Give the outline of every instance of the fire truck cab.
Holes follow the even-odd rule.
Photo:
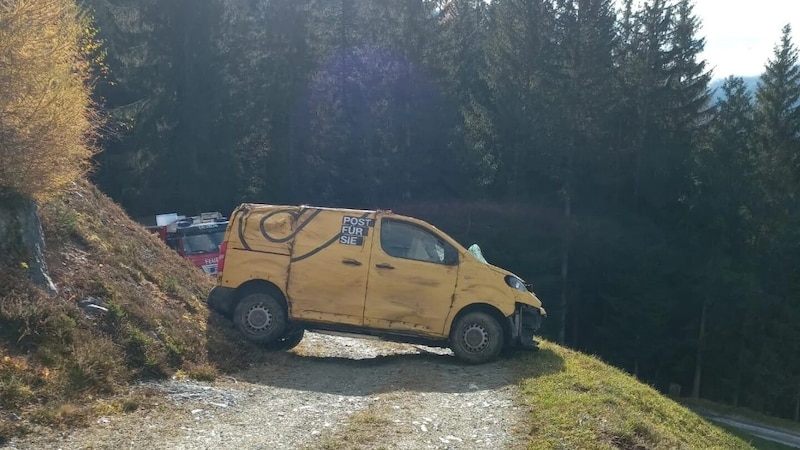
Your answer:
[[[207,212],[197,216],[186,217],[175,213],[156,215],[156,225],[145,226],[148,230],[157,235],[171,248],[208,274],[213,275],[217,274],[217,267],[220,246],[223,240],[229,220],[218,212]]]

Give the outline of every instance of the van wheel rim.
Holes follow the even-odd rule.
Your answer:
[[[479,352],[485,349],[489,343],[489,334],[485,327],[477,323],[473,323],[466,327],[462,335],[462,341],[469,352]]]
[[[271,326],[273,322],[273,316],[271,312],[262,305],[252,305],[245,313],[245,318],[244,323],[249,332],[256,334],[260,334],[266,332]]]

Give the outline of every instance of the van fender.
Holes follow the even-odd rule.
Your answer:
[[[509,319],[513,314],[506,315],[503,311],[496,306],[487,302],[471,303],[462,307],[454,314],[451,312],[447,319],[442,333],[449,337],[453,326],[460,317],[472,312],[483,312],[493,317],[503,328],[507,343],[511,338],[511,328]]]

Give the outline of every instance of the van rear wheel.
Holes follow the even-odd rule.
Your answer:
[[[270,344],[277,341],[285,334],[287,327],[287,316],[283,305],[268,293],[259,292],[250,294],[241,299],[234,312],[233,321],[237,327],[247,339],[257,343]]]
[[[490,315],[479,311],[469,313],[458,319],[451,332],[451,347],[456,356],[463,361],[473,364],[482,364],[496,359],[503,347],[504,335],[501,325]]]

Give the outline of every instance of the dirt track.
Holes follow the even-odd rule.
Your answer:
[[[697,410],[696,412],[712,421],[720,423],[743,431],[757,437],[784,445],[788,447],[800,448],[800,433],[789,430],[774,428],[753,422],[741,417],[726,417],[709,411]]]
[[[516,404],[518,379],[514,377],[513,360],[503,360],[482,366],[468,366],[459,362],[446,350],[307,333],[303,342],[293,352],[274,354],[267,363],[213,383],[176,381],[145,385],[141,388],[155,388],[164,395],[163,403],[153,410],[139,411],[129,415],[102,418],[90,428],[61,435],[48,433],[11,443],[11,448],[81,449],[86,448],[104,449],[153,448],[187,449],[238,448],[248,449],[307,448],[415,448],[523,448],[524,444],[526,408]]]

